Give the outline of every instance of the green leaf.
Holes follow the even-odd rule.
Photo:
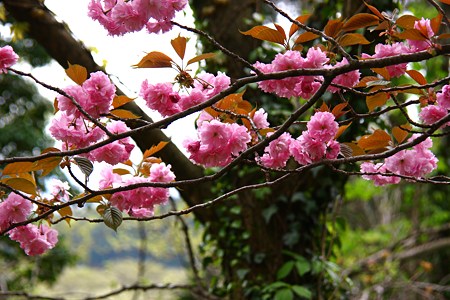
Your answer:
[[[311,269],[311,265],[307,260],[302,257],[302,260],[297,260],[295,263],[295,265],[296,269],[300,276],[301,276],[310,271]]]
[[[290,300],[294,299],[294,295],[291,289],[281,289],[283,290],[278,290],[275,295],[274,300]]]
[[[292,270],[294,266],[294,261],[288,261],[278,270],[277,275],[277,280],[283,279],[283,278],[287,277]]]
[[[295,286],[292,286],[292,289],[296,295],[303,298],[310,299],[312,298],[312,294],[310,290],[302,286],[297,285],[293,285]]]
[[[264,219],[266,223],[270,223],[269,222],[271,218],[278,210],[277,206],[274,204],[272,204],[272,205],[263,210],[262,213]]]
[[[121,225],[123,219],[122,214],[122,213],[118,208],[114,207],[108,207],[104,209],[103,214],[103,218],[105,225],[117,232],[117,228]]]

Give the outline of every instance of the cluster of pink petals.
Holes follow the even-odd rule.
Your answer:
[[[352,87],[357,84],[360,80],[360,78],[361,74],[359,70],[355,70],[350,72],[349,72],[339,75],[335,78],[333,79],[332,83],[347,87]],[[341,62],[337,63],[334,67],[340,67],[348,64],[347,58],[343,58]],[[337,87],[331,86],[327,89],[333,93],[339,92],[341,89]]]
[[[91,0],[88,7],[89,10],[88,15],[93,19],[97,21],[112,35],[122,35],[129,32],[141,31],[145,26],[150,33],[167,32],[172,28],[171,20],[175,17],[175,13],[182,10],[187,5],[187,0],[136,0],[132,1],[118,0]]]
[[[0,231],[2,231],[9,227],[12,224],[22,222],[26,220],[32,209],[32,203],[28,200],[19,195],[14,193],[10,193],[4,201],[0,203]]]
[[[449,113],[450,107],[450,85],[445,85],[440,92],[436,94],[437,100],[437,104],[433,105],[429,105],[421,109],[419,116],[422,121],[427,125],[431,125],[435,123],[444,117]],[[449,126],[450,122],[448,122],[442,127]]]
[[[134,148],[134,144],[131,143],[131,138],[127,137],[122,139],[118,140],[101,147],[95,149],[89,152],[88,156],[90,160],[101,162],[103,161],[113,165],[126,161],[129,159],[131,152]],[[126,132],[130,130],[124,122],[120,121],[112,121],[107,124],[106,128],[113,134],[118,134]]]
[[[61,202],[65,202],[69,201],[70,195],[69,191],[70,187],[67,181],[63,182],[61,180],[57,179],[52,179],[50,183],[51,187],[51,194],[56,200]]]
[[[307,130],[303,131],[301,136],[296,139],[291,138],[290,134],[284,133],[278,138],[270,143],[265,149],[265,152],[261,158],[261,162],[265,167],[274,168],[280,168],[284,167],[291,156],[300,164],[305,165],[324,159],[333,159],[337,157],[340,151],[340,145],[334,138],[338,130],[338,124],[335,120],[334,115],[328,112],[316,112],[307,124]]]
[[[69,86],[63,89],[69,96],[73,97],[84,110],[94,118],[98,118],[100,115],[109,113],[116,89],[114,83],[113,85],[106,74],[100,71],[93,73],[91,73],[90,78],[85,81],[82,86],[76,85]],[[58,108],[62,111],[66,112],[66,114],[76,117],[81,117],[82,115],[71,99],[62,95],[57,96],[58,104]]]
[[[319,48],[310,48],[307,53],[306,58],[302,57],[300,52],[296,51],[287,51],[284,53],[277,54],[273,61],[269,64],[267,64],[256,62],[254,66],[264,73],[270,73],[291,70],[295,70],[307,68],[310,69],[322,68],[328,60],[325,53]],[[264,91],[268,93],[274,93],[279,96],[287,98],[294,97],[301,97],[308,100],[320,87],[320,82],[323,78],[320,76],[297,76],[282,79],[272,80],[266,80],[258,83],[259,87]]]
[[[189,90],[187,95],[181,95],[176,91],[175,91],[172,83],[161,83],[151,84],[146,80],[141,84],[140,96],[145,100],[148,107],[159,112],[163,116],[170,116],[185,110],[201,103],[216,95],[228,87],[231,82],[230,78],[224,74],[219,72],[217,76],[207,73],[203,73],[197,76],[197,80],[194,81],[194,87]]]
[[[24,250],[27,255],[31,256],[40,255],[44,253],[48,250],[54,247],[58,241],[58,232],[50,227],[41,224],[39,227],[35,225],[31,224],[26,224],[28,225],[18,227],[13,229],[8,233],[11,239],[20,243],[20,247]]]
[[[368,173],[380,173],[375,175],[367,175],[361,176],[365,179],[374,181],[375,185],[379,186],[387,184],[394,184],[400,181],[400,177],[383,175],[383,173],[390,173],[394,175],[400,175],[418,178],[422,178],[436,169],[438,160],[433,153],[429,150],[432,146],[432,140],[428,137],[427,139],[409,149],[402,150],[391,156],[385,159],[384,163],[374,164],[370,162],[364,162],[361,166],[361,172]],[[420,135],[415,133],[408,141],[412,141]]]
[[[414,28],[418,30],[423,33],[425,31],[426,31],[426,38],[428,38],[428,40],[407,40],[412,52],[415,52],[425,50],[431,47],[433,45],[432,44],[430,40],[435,34],[432,28],[431,27],[431,23],[429,19],[425,19],[423,17],[420,21],[415,21]],[[425,29],[425,30],[421,30],[421,29]]]
[[[110,203],[114,206],[132,216],[139,217],[147,217],[153,215],[154,206],[157,205],[166,203],[169,197],[169,190],[166,188],[150,187],[142,187],[131,190],[115,193],[111,196]],[[175,180],[175,175],[171,170],[171,166],[163,163],[157,163],[150,166],[150,174],[148,178],[133,176],[123,176],[113,173],[112,168],[105,168],[101,173],[100,188],[105,189],[113,187],[127,186],[132,184],[147,183],[167,183]]]
[[[407,54],[411,52],[411,50],[406,44],[399,42],[391,44],[377,44],[375,47],[375,54],[370,56],[370,55],[363,53],[361,58],[381,58],[399,55],[403,54]],[[396,64],[398,65],[387,66],[386,68],[388,72],[390,77],[399,77],[403,75],[406,71],[407,67],[407,63]]]
[[[196,163],[207,167],[224,166],[231,162],[233,157],[237,156],[241,152],[247,150],[247,145],[251,140],[251,136],[246,127],[235,123],[223,123],[215,119],[209,120],[205,118],[200,122],[196,122],[199,124],[198,131],[198,139],[189,139],[184,141],[183,145],[190,154],[190,159]]]
[[[0,47],[0,74],[2,73],[6,73],[8,68],[15,64],[18,60],[19,56],[16,54],[11,46],[7,45],[8,46]]]

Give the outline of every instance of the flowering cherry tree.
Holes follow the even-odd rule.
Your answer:
[[[450,120],[450,90],[448,76],[430,83],[411,63],[449,54],[450,46],[444,43],[449,36],[444,32],[450,23],[442,9],[433,1],[437,8],[435,18],[426,19],[406,14],[397,18],[389,15],[366,3],[367,13],[356,14],[347,19],[329,20],[323,29],[307,26],[310,15],[290,16],[268,0],[261,1],[291,22],[289,27],[258,25],[240,33],[278,46],[273,49],[281,49],[270,62],[250,62],[238,56],[204,32],[172,21],[176,13],[186,8],[187,0],[159,1],[155,0],[111,1],[92,0],[89,5],[89,16],[100,23],[113,36],[146,29],[150,34],[170,32],[174,27],[193,32],[206,38],[225,54],[245,64],[248,70],[246,77],[232,79],[225,73],[190,73],[188,66],[214,58],[215,53],[203,53],[189,59],[185,58],[185,49],[191,45],[181,34],[170,42],[178,57],[173,58],[155,48],[136,63],[135,68],[171,68],[175,70],[174,82],[143,81],[139,94],[149,108],[158,112],[164,117],[161,121],[151,122],[127,109],[134,99],[122,95],[103,71],[89,72],[83,65],[71,64],[65,71],[74,84],[59,88],[50,86],[31,75],[16,69],[15,65],[20,58],[9,45],[0,49],[0,73],[8,72],[27,77],[56,93],[55,110],[49,129],[51,135],[58,142],[55,147],[44,149],[40,155],[29,157],[10,157],[1,161],[0,186],[3,191],[0,206],[0,232],[18,242],[28,256],[40,255],[53,248],[58,240],[58,233],[51,225],[64,221],[84,220],[72,214],[72,206],[95,205],[101,221],[116,231],[124,220],[150,220],[183,215],[225,202],[242,191],[271,187],[314,168],[325,166],[338,173],[360,176],[376,185],[398,184],[401,180],[434,184],[449,184],[447,176],[432,177],[439,160],[432,152],[433,140],[444,136]],[[168,146],[168,141],[161,141],[142,151],[141,162],[130,162],[130,153],[136,146],[132,139],[144,130],[164,128],[174,121],[192,114],[198,115],[195,122],[196,136],[185,140],[182,145],[193,163],[204,168],[212,168],[210,174],[197,178],[180,178],[172,165],[159,156]],[[256,166],[264,176],[264,181],[230,190],[223,194],[193,205],[186,209],[155,215],[155,207],[167,204],[171,187],[186,188],[204,182],[215,182],[232,169],[244,165]],[[278,102],[295,100],[298,105],[285,120],[275,125],[269,122],[271,112],[259,107],[255,99],[247,98],[245,89],[252,84],[265,93],[276,95]],[[36,177],[46,177],[55,168],[65,169],[84,192],[70,196],[68,183],[53,179],[51,193],[48,197],[37,188]],[[385,129],[364,121],[374,117],[385,118],[394,112],[400,112],[407,122]],[[351,55],[349,50],[373,44],[364,34],[369,31],[376,32],[385,42],[374,45],[373,52]],[[88,181],[94,166],[93,162],[106,162],[109,166],[102,170],[98,188],[93,188]],[[363,110],[350,100],[350,95],[366,102]],[[294,291],[298,296],[311,297],[308,290],[298,288]],[[358,127],[366,134],[351,136],[351,127]],[[74,166],[80,168],[85,178],[79,178],[71,171]],[[413,84],[399,85],[395,78],[408,78]],[[330,96],[339,98],[340,104],[326,103]],[[351,172],[346,168],[351,165],[357,167]],[[412,108],[419,109],[415,116]]]

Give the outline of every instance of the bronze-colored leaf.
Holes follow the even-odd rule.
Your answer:
[[[73,81],[79,85],[81,85],[87,78],[88,77],[86,68],[80,65],[76,64],[73,65],[68,62],[69,67],[65,70],[66,73],[68,77],[72,79]]]
[[[372,151],[378,149],[382,149],[388,146],[392,141],[391,136],[383,130],[378,129],[374,131],[374,133],[370,135],[366,135],[362,136],[358,142],[358,146],[366,151]]]
[[[353,143],[341,143],[341,152],[343,148],[342,145],[346,145],[347,147],[351,149],[351,156],[355,156],[364,155],[365,153],[365,151],[358,146],[357,143],[351,142]]]
[[[352,123],[350,122],[349,124],[345,125],[339,126],[338,130],[334,138],[334,139],[338,139],[341,135]]]
[[[449,39],[450,37],[450,33],[444,33],[442,34],[441,34],[436,38],[441,39]]]
[[[258,39],[272,42],[284,45],[285,37],[277,30],[272,29],[266,26],[258,25],[249,30],[244,32],[240,31],[242,34],[251,36]]]
[[[396,38],[397,37],[401,39],[405,39],[423,41],[428,39],[426,35],[425,37],[419,30],[412,28],[414,29],[408,29],[400,33],[396,34]]]
[[[143,155],[143,157],[144,159],[150,156],[151,156],[164,148],[170,142],[166,141],[162,141],[155,145],[151,147],[152,148],[146,150]]]
[[[442,18],[443,18],[442,14],[438,14],[437,16],[430,20],[430,25],[432,29],[435,34],[439,33],[440,25],[441,27]],[[426,28],[425,29],[426,31]]]
[[[33,169],[33,162],[15,162],[7,165],[5,167],[2,172],[2,175],[9,175],[22,173],[31,172]]]
[[[344,108],[347,107],[348,103],[341,103],[339,104],[338,104],[333,108],[331,112],[335,117],[336,119],[342,116],[343,115],[349,111],[344,111]]]
[[[121,109],[115,109],[110,112],[112,116],[114,116],[121,119],[138,119],[142,117],[138,116],[137,116],[131,112],[127,110]]]
[[[397,142],[400,144],[404,141],[409,134],[408,130],[411,130],[412,126],[408,123],[400,126],[395,126],[392,130],[392,134]]]
[[[307,15],[303,15],[296,18],[295,20],[302,24],[305,24],[307,20],[311,15],[312,14],[305,14]],[[290,28],[289,34],[289,38],[292,37],[293,34],[295,34],[299,28],[299,26],[294,23],[293,23]]]
[[[24,178],[5,178],[1,180],[1,182],[7,185],[16,190],[32,195],[37,195],[37,192],[35,184],[29,180],[28,180]]]
[[[155,51],[153,51],[144,56],[138,64],[134,65],[133,66],[133,67],[138,68],[162,68],[171,67],[173,61],[170,57],[165,54],[161,52]]]
[[[427,80],[426,79],[419,71],[413,70],[407,70],[406,72],[412,79],[418,83],[418,84],[423,85],[427,84]]]
[[[126,169],[120,168],[114,168],[113,171],[113,173],[120,175],[126,175],[130,174],[130,171]]]
[[[286,34],[283,28],[284,27],[282,27],[279,25],[275,23],[274,24],[274,25],[276,29],[284,38],[285,41],[287,39]]]
[[[295,43],[296,44],[301,44],[315,39],[319,37],[319,35],[318,35],[308,31],[301,34],[296,38]]]
[[[441,0],[439,1],[445,4],[450,5],[450,0]]]
[[[378,93],[374,95],[366,97],[366,103],[368,108],[370,112],[377,108],[382,106],[385,105],[388,99],[388,97],[387,93],[383,93]]]
[[[42,177],[47,175],[53,170],[57,167],[58,167],[61,162],[63,158],[61,157],[48,157],[34,162],[32,167],[34,172],[35,171],[42,170],[42,174],[41,175]]]
[[[362,34],[356,33],[347,33],[338,39],[339,44],[344,47],[348,46],[357,45],[363,45],[370,44],[370,43]]]
[[[200,55],[199,55],[191,59],[187,62],[187,66],[191,64],[202,60],[211,58],[215,56],[215,54],[213,53],[205,53]]]
[[[182,59],[184,59],[185,51],[186,50],[187,38],[185,37],[181,37],[179,34],[178,37],[174,39],[171,40],[171,44],[173,48],[176,52],[178,56]]]
[[[362,87],[366,87],[369,82],[371,82],[379,80],[377,77],[373,76],[366,76],[362,78],[358,84],[353,87],[357,88]]]
[[[67,216],[72,216],[73,214],[72,210],[70,206],[66,206],[64,207],[59,209],[58,212],[62,218],[66,217]],[[70,226],[70,222],[71,220],[72,219],[68,218],[63,219],[66,221],[69,226]]]
[[[324,28],[324,33],[328,36],[334,38],[340,33],[342,28],[344,24],[341,19],[336,19],[338,20],[329,20]]]
[[[378,25],[379,23],[379,17],[376,16],[371,14],[365,13],[360,13],[353,16],[348,20],[345,23],[342,28],[345,31],[352,31],[360,28],[364,28],[370,26]]]
[[[391,79],[390,75],[386,67],[382,67],[384,68],[372,68],[371,70],[380,75],[384,78],[384,79],[389,80]]]
[[[417,17],[410,15],[403,15],[396,20],[396,25],[397,25],[404,29],[413,29],[414,27],[415,22],[419,20]]]
[[[112,108],[117,108],[126,104],[133,101],[136,98],[130,98],[124,95],[116,95],[113,100],[112,106],[114,107]]]
[[[381,12],[379,12],[379,10],[375,7],[371,5],[367,4],[364,0],[364,3],[372,12],[373,13],[381,20],[385,19]]]

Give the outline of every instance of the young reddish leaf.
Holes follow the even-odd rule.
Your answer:
[[[293,48],[292,46],[292,50],[301,52],[303,49],[304,48],[303,45],[297,44],[296,45],[295,44]]]
[[[344,23],[339,19],[335,20],[329,20],[324,28],[324,32],[327,36],[335,38],[341,31],[342,28]]]
[[[395,24],[398,26],[399,26],[404,29],[413,29],[414,27],[415,22],[419,20],[417,17],[410,15],[403,15],[396,20]]]
[[[112,102],[113,108],[117,108],[126,104],[134,100],[136,98],[130,98],[124,95],[116,96],[118,95],[116,95],[113,100],[113,104]]]
[[[352,123],[350,122],[349,124],[345,125],[339,126],[338,130],[334,138],[334,139],[338,139],[341,135]]]
[[[360,28],[364,28],[369,26],[378,25],[379,23],[379,17],[376,16],[371,14],[365,13],[360,13],[353,16],[348,20],[345,23],[342,28],[342,30],[347,31],[352,31]]]
[[[362,35],[358,33],[347,33],[338,39],[339,44],[343,47],[361,44],[362,45],[370,44],[370,42]]]
[[[137,116],[131,112],[127,110],[121,109],[115,109],[110,112],[113,116],[123,119],[138,119],[142,117],[138,116]]]
[[[373,32],[371,31],[384,30],[388,30],[390,26],[389,23],[390,22],[386,20],[382,22],[379,25],[369,31]]]
[[[383,130],[378,129],[374,131],[374,133],[370,135],[366,135],[362,136],[358,142],[358,146],[366,151],[370,151],[387,147],[392,141],[391,136]]]
[[[430,25],[432,29],[435,34],[435,35],[439,33],[440,25],[441,27],[442,18],[443,18],[442,14],[438,14],[437,16],[430,20]]]
[[[412,28],[414,29],[408,29],[400,33],[396,34],[396,38],[397,37],[401,39],[405,39],[423,41],[428,39],[426,35],[425,37],[419,30]]]
[[[120,168],[115,168],[114,170],[113,168],[113,173],[120,175],[125,175],[130,174],[130,171],[126,169]]]
[[[380,19],[382,20],[386,19],[384,17],[378,9],[373,6],[368,4],[364,1],[364,3],[369,9],[370,10]]]
[[[300,16],[295,19],[297,21],[302,24],[304,24],[311,15],[309,14],[305,14],[307,15]],[[289,39],[299,28],[299,26],[293,23],[290,28],[289,35]]]
[[[73,214],[72,210],[70,206],[66,206],[62,208],[61,208],[57,211],[60,215],[63,218],[67,216],[72,216]],[[65,220],[70,227],[70,223],[71,219],[69,218],[65,218]]]
[[[338,118],[343,115],[347,112],[349,111],[347,111],[342,110],[349,104],[347,103],[340,103],[333,108],[331,112],[335,117],[336,118]]]
[[[262,128],[264,129],[260,129],[259,132],[264,138],[268,133],[272,133],[275,132],[275,129],[271,128]]]
[[[58,102],[57,98],[55,98],[53,103],[54,113],[55,115],[59,110]]]
[[[34,172],[35,171],[42,170],[41,178],[42,177],[48,175],[51,171],[58,167],[61,162],[63,158],[61,157],[48,157],[34,162],[32,167]]]
[[[404,141],[409,134],[408,130],[411,130],[412,126],[408,123],[400,126],[396,126],[392,129],[392,133],[396,141],[400,144]]]
[[[450,0],[441,0],[439,1],[445,4],[450,5]]]
[[[440,35],[436,38],[441,39],[449,39],[450,37],[450,33],[444,33]]]
[[[79,85],[81,85],[87,78],[88,77],[86,68],[80,65],[76,64],[73,65],[68,62],[69,67],[68,67],[65,71],[68,77],[72,79],[73,81]]]
[[[156,146],[152,146],[151,148],[146,150],[143,155],[143,157],[144,159],[150,156],[163,149],[169,142],[165,141],[160,141]]]
[[[162,68],[171,67],[173,61],[170,57],[165,54],[161,52],[155,51],[153,51],[144,56],[138,64],[134,65],[133,66],[133,67],[138,68]]]
[[[23,178],[6,178],[1,180],[1,182],[7,185],[16,190],[18,190],[31,195],[37,195],[36,187],[33,182]]]
[[[98,195],[91,198],[88,198],[90,199],[86,201],[89,203],[100,203],[105,198],[109,199],[111,195],[112,194],[105,194],[101,195]],[[82,194],[76,197],[82,198],[79,196],[85,196],[84,192],[83,194]],[[76,198],[72,199],[75,200],[75,199]]]
[[[285,40],[287,39],[286,34],[283,28],[279,25],[275,23],[274,24],[274,25],[279,33],[284,37],[284,41]]]
[[[317,111],[322,112],[330,112],[330,108],[328,106],[324,101]]]
[[[202,54],[195,57],[191,59],[187,62],[187,66],[193,63],[206,59],[214,57],[216,55],[213,53],[204,53],[206,54]]]
[[[171,40],[171,44],[173,48],[176,52],[178,56],[182,59],[184,59],[185,51],[186,50],[187,38],[183,37],[182,38],[179,34],[178,37],[174,39]]]
[[[379,80],[377,77],[373,76],[365,76],[367,77],[363,77],[358,84],[353,87],[357,88],[362,87],[366,87],[369,82],[371,82]]]
[[[6,166],[3,170],[2,175],[8,175],[24,173],[31,172],[32,170],[33,162],[15,162],[7,165]]]
[[[295,41],[295,44],[301,44],[315,39],[319,37],[320,36],[311,32],[304,32],[297,37]]]
[[[249,30],[244,32],[240,31],[242,34],[251,36],[258,39],[272,42],[284,45],[285,37],[277,30],[272,29],[266,26],[264,26],[258,25]]]
[[[388,97],[387,93],[386,93],[382,92],[384,93],[379,93],[371,96],[367,96],[366,99],[366,103],[370,113],[373,110],[386,104]]]
[[[388,71],[386,67],[382,67],[384,68],[372,68],[371,70],[380,75],[381,75],[384,79],[389,80],[391,79]]]
[[[356,144],[358,143],[351,142],[353,143],[343,143],[340,145],[345,145],[350,148],[352,152],[351,156],[354,156],[365,155],[365,151],[360,147]]]
[[[418,84],[423,85],[427,84],[427,81],[425,77],[419,72],[415,70],[407,70],[406,72],[412,79],[418,83]]]

